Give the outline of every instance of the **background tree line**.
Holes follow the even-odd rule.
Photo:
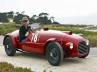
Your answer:
[[[44,12],[37,14],[39,15],[34,15],[31,17],[27,15],[24,14],[24,11],[20,13],[20,12],[13,13],[15,12],[11,11],[10,12],[6,12],[0,13],[0,22],[10,22],[11,20],[17,24],[20,24],[21,22],[22,17],[27,16],[29,18],[30,22],[30,24],[35,23],[48,24],[59,24],[59,22],[56,22],[54,19],[54,17],[49,17],[49,14],[48,13],[44,13]]]

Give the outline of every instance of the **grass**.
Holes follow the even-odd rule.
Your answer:
[[[34,71],[30,71],[32,70],[30,69],[19,67],[15,67],[11,64],[6,62],[0,62],[0,72],[32,72]]]
[[[4,24],[0,25],[0,35],[4,35],[8,33],[18,29],[18,27],[13,23],[11,24]]]
[[[48,27],[50,29],[64,31],[72,31],[74,33],[80,34],[79,33],[83,34],[85,38],[89,39],[90,43],[92,47],[97,47],[97,32],[86,31],[85,29],[88,27],[85,25],[59,25],[61,26],[57,25],[44,25],[42,26],[43,28]],[[0,25],[0,35],[5,35],[5,34],[13,31],[19,28],[20,27],[15,25],[17,24],[12,23],[10,24],[4,24]]]
[[[6,62],[0,62],[0,72],[35,72],[37,71],[33,71],[29,68],[30,69],[26,68],[19,67],[15,67],[11,64]],[[44,69],[43,72],[46,72],[46,69]],[[48,71],[51,72],[53,71]]]

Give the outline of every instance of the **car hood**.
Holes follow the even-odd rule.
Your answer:
[[[75,33],[71,34],[60,31],[54,30],[50,30],[46,31],[43,31],[43,34],[47,35],[50,36],[48,35],[55,37],[65,38],[62,40],[66,39],[64,40],[75,41],[73,40],[82,41],[86,41],[84,40],[86,39],[81,36],[77,34],[73,34]]]

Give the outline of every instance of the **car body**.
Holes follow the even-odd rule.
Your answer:
[[[62,32],[64,31],[50,30],[47,28],[43,28],[45,29],[41,29],[34,32],[30,31],[29,31],[25,42],[20,42],[19,39],[19,30],[17,30],[13,32],[9,33],[4,37],[3,44],[5,48],[6,49],[10,47],[11,46],[7,43],[10,43],[6,41],[8,41],[7,38],[10,38],[11,41],[10,41],[12,45],[13,49],[12,47],[13,52],[15,51],[13,50],[14,48],[16,52],[16,50],[23,51],[33,53],[41,54],[42,55],[46,55],[48,57],[48,55],[53,57],[57,57],[55,59],[54,59],[52,60],[50,59],[52,58],[49,58],[50,60],[48,60],[50,64],[55,65],[59,65],[61,61],[62,60],[63,60],[62,58],[70,57],[75,57],[84,58],[88,56],[90,48],[89,43],[89,41],[81,36],[73,33],[69,31],[68,33],[68,31]],[[12,54],[8,54],[7,50],[5,50],[7,54],[7,55],[12,56],[10,55],[14,55],[14,53]],[[58,61],[54,63],[54,62],[53,63],[49,61],[54,61],[56,61],[54,60],[57,59],[59,60],[56,60]],[[46,48],[50,48],[52,47],[52,52],[50,52],[50,49],[49,50]],[[58,59],[58,58],[58,57],[55,56],[58,55],[62,56],[60,57],[59,58],[61,58],[61,59]],[[53,47],[55,48],[53,51]],[[46,54],[46,53],[47,51],[47,53],[49,54]],[[57,47],[57,51],[56,49]]]

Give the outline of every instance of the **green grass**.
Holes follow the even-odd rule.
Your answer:
[[[32,72],[34,71],[30,71],[32,70],[30,69],[19,67],[15,67],[11,64],[6,62],[0,62],[0,72]]]
[[[0,62],[0,72],[35,72],[37,71],[33,71],[29,68],[16,67],[10,63],[4,62]],[[44,69],[43,72],[46,72],[46,69]],[[48,71],[51,72],[53,71]]]
[[[4,24],[0,25],[0,35],[4,35],[8,33],[18,29],[18,28],[14,23],[12,24]]]
[[[87,30],[85,30],[87,26],[85,25],[59,25],[61,26],[57,25],[43,25],[42,28],[48,27],[50,29],[64,31],[72,31],[74,33],[80,34],[79,33],[83,34],[85,38],[89,39],[90,43],[92,47],[97,47],[97,32],[85,31]],[[19,28],[18,24],[16,27],[16,24],[12,23],[13,24],[6,24],[0,25],[0,35],[5,35],[5,34],[13,31]]]

